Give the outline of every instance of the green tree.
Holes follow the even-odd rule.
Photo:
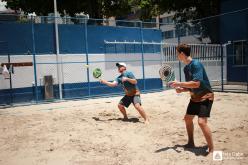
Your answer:
[[[178,27],[180,32],[183,29],[190,29],[194,25],[201,33],[199,40],[206,37],[210,37],[211,41],[216,43],[220,42],[218,40],[219,36],[215,34],[219,34],[218,29],[219,31],[219,18],[217,17],[210,19],[200,19],[218,14],[219,14],[220,6],[220,0],[132,0],[135,7],[138,8],[139,15],[142,20],[149,19],[155,16],[158,16],[166,12],[170,13],[171,12],[175,12],[174,20],[177,25],[177,29]]]
[[[90,15],[90,17],[95,18],[102,18],[102,16],[123,16],[128,14],[134,9],[140,13],[140,17],[146,19],[151,18],[160,14],[167,12],[176,11],[176,20],[181,22],[192,19],[200,18],[218,13],[218,9],[219,0],[163,0],[57,0],[58,10],[62,15],[65,11],[72,16],[76,13],[83,12]],[[7,7],[16,10],[22,9],[25,13],[31,12],[35,12],[39,15],[46,15],[49,13],[53,12],[53,0],[2,0],[7,2]],[[194,8],[194,10],[190,9]]]
[[[46,15],[49,13],[53,13],[54,11],[54,7],[53,0],[9,0],[5,0],[3,1],[7,1],[7,6],[5,6],[14,10],[18,10],[20,9],[26,13],[30,13],[34,12],[38,15]],[[84,11],[95,11],[93,10],[95,9],[90,7],[94,5],[90,5],[95,2],[97,0],[84,0],[86,1],[79,0],[75,0],[71,1],[67,0],[57,0],[57,7],[59,12],[63,15],[65,10],[70,16],[74,16],[76,12],[77,13]]]
[[[131,11],[131,1],[129,0],[103,0],[103,7],[102,5],[103,15],[106,17],[112,17],[110,16],[118,17],[122,17],[128,15]]]
[[[210,37],[211,41],[215,43],[219,42],[218,38],[220,37],[216,34],[219,34],[219,19],[220,18],[216,17],[209,19],[200,19],[218,14],[219,14],[220,6],[220,1],[218,0],[161,0],[159,3],[160,10],[159,8],[160,13],[169,12],[175,12],[174,19],[176,23],[180,23],[178,27],[182,28],[186,28],[186,29],[193,25],[199,28],[201,35],[200,40],[205,37]]]
[[[103,18],[103,16],[120,16],[127,15],[131,10],[130,0],[57,0],[57,7],[59,12],[63,15],[65,12],[71,16],[73,16],[77,13],[84,12],[85,14],[89,14],[91,18]],[[38,15],[48,15],[46,14],[51,13],[54,11],[53,0],[5,0],[3,1],[7,1],[7,7],[17,11],[17,10],[22,9],[25,13],[29,13],[34,12]]]

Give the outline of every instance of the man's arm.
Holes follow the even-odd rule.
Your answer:
[[[199,88],[200,86],[200,81],[195,81],[183,82],[179,82],[173,81],[175,82],[172,82],[170,86],[174,88],[180,87],[183,88]]]
[[[126,77],[123,77],[122,80],[122,82],[128,81],[129,82],[132,84],[137,84],[137,80],[135,79],[130,78]]]
[[[119,84],[115,81],[111,82],[109,82],[105,80],[101,79],[100,82],[101,83],[106,85],[110,87],[115,87]]]
[[[186,92],[190,91],[189,90],[188,88],[177,87],[176,90],[177,93]]]

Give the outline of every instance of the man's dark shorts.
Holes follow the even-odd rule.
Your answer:
[[[119,104],[120,104],[128,108],[131,103],[135,104],[134,105],[138,103],[141,105],[141,102],[140,95],[130,96],[125,95],[120,101]]]
[[[186,114],[189,115],[197,115],[199,117],[210,117],[210,114],[213,102],[212,100],[208,100],[207,98],[207,100],[200,102],[194,102],[190,100],[190,102],[189,102]]]

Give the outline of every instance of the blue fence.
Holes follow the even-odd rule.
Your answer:
[[[86,98],[97,96],[117,94],[123,94],[122,87],[111,88],[101,84],[95,79],[91,75],[93,68],[99,67],[106,73],[105,78],[110,81],[114,80],[115,76],[118,75],[115,65],[116,62],[126,62],[131,70],[130,71],[134,72],[137,79],[140,90],[148,92],[162,89],[162,81],[158,78],[157,69],[154,73],[154,76],[147,76],[145,72],[150,72],[149,69],[145,70],[146,67],[144,61],[149,62],[149,61],[157,63],[148,65],[160,66],[161,59],[152,59],[161,55],[161,47],[157,45],[107,45],[104,41],[141,42],[161,42],[162,38],[161,31],[157,29],[147,29],[142,27],[142,22],[137,22],[138,27],[117,27],[92,25],[92,21],[85,22],[81,24],[58,24],[59,51],[59,55],[56,57],[56,40],[54,23],[37,23],[33,17],[24,23],[16,21],[10,22],[3,21],[0,25],[0,40],[3,44],[0,44],[0,55],[1,63],[33,62],[33,66],[21,67],[14,67],[14,72],[11,72],[11,79],[5,79],[0,75],[1,86],[0,89],[0,104],[15,104],[15,103],[48,101],[56,99],[61,99]],[[53,80],[51,97],[47,98],[46,84],[44,76],[51,76]],[[146,60],[144,54],[152,57]],[[87,63],[91,67],[84,67]]]
[[[34,35],[36,48],[35,52],[32,52],[32,47],[33,43],[32,36],[32,24],[30,23],[25,24],[11,23],[1,23],[0,29],[1,33],[0,41],[4,41],[8,43],[9,47],[9,53],[19,55],[28,53],[28,51],[37,54],[53,54],[56,52],[55,41],[54,24],[34,24]],[[117,27],[101,26],[96,26],[88,25],[87,28],[87,37],[88,49],[90,54],[95,54],[104,53],[104,40],[111,41],[136,41],[140,42],[141,40],[140,28]],[[86,53],[85,42],[85,27],[81,25],[62,25],[64,24],[58,26],[59,34],[60,54],[67,54]],[[161,42],[161,31],[154,29],[142,29],[143,33],[143,40],[149,42]],[[141,49],[139,48],[134,49],[137,53],[141,53]],[[152,45],[150,48],[153,49]]]
[[[213,43],[222,45],[222,60],[215,63],[214,65],[220,65],[227,64],[227,67],[220,67],[222,87],[221,91],[226,91],[234,87],[236,91],[248,92],[248,61],[247,55],[248,49],[247,34],[247,16],[248,8],[236,12],[230,12],[217,16],[194,20],[188,23],[163,22],[163,18],[161,23],[134,21],[125,21],[100,19],[63,18],[57,18],[58,28],[58,44],[56,43],[55,22],[55,17],[42,17],[12,16],[7,18],[0,16],[0,63],[27,62],[33,62],[33,66],[21,67],[16,67],[12,70],[10,79],[5,79],[0,74],[0,104],[11,104],[21,102],[36,102],[49,100],[46,94],[46,89],[44,77],[49,75],[53,79],[52,90],[52,99],[88,98],[89,97],[117,94],[122,94],[122,88],[111,88],[101,84],[97,80],[92,77],[92,70],[97,67],[104,71],[104,78],[111,81],[118,75],[115,65],[116,62],[126,62],[128,65],[128,69],[134,73],[138,81],[139,88],[143,91],[162,90],[162,83],[157,72],[163,60],[175,62],[179,64],[178,69],[180,75],[177,79],[182,80],[182,66],[175,58],[170,60],[171,55],[175,55],[174,47],[176,43],[199,44],[200,50],[207,45]],[[167,47],[159,43],[172,43],[173,49]],[[208,64],[211,66],[212,62],[210,57]],[[212,47],[209,45],[210,50],[205,52],[212,52]],[[219,52],[215,52],[213,56],[218,56]],[[221,11],[226,12],[224,5]],[[230,22],[235,22],[235,27],[233,23],[229,26]],[[239,86],[231,86],[233,83]],[[119,42],[123,44],[114,44]],[[55,48],[57,44],[59,49]],[[168,57],[165,52],[169,53]],[[214,69],[209,67],[211,71]],[[84,67],[88,65],[91,67]]]

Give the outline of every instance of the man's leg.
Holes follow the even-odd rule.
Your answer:
[[[198,123],[203,133],[208,145],[209,151],[209,152],[213,152],[214,147],[213,146],[212,134],[210,129],[208,125],[207,124],[207,118],[205,117],[199,117],[198,119]]]
[[[140,104],[141,103],[138,103],[134,104],[135,109],[139,112],[139,113],[144,119],[146,124],[147,123],[149,122],[146,114],[143,108]]]
[[[194,141],[194,128],[193,121],[194,115],[188,115],[186,114],[184,118],[186,126],[186,128],[188,136],[188,143],[184,146],[187,147],[193,147],[195,146]]]
[[[118,107],[120,111],[123,115],[124,116],[124,120],[127,120],[128,119],[125,108],[122,104],[118,104]]]

